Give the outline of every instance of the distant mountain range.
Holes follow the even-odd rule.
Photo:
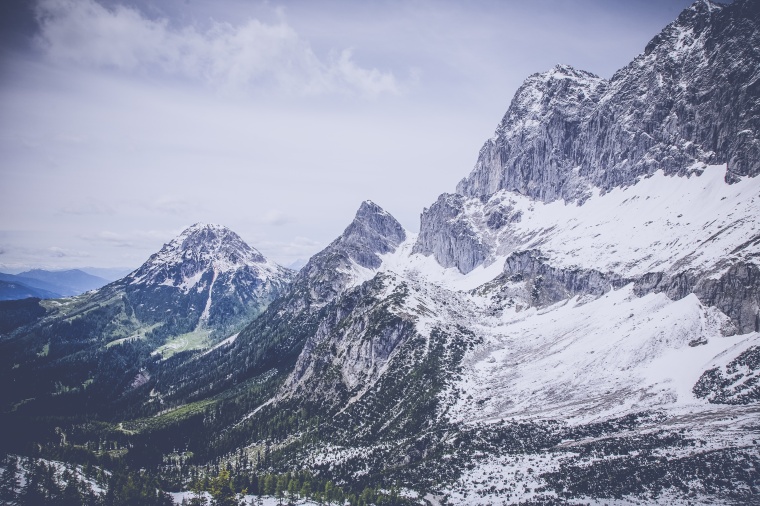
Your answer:
[[[51,271],[39,269],[34,269],[17,274],[0,273],[0,281],[5,282],[0,285],[0,300],[18,299],[27,297],[52,298],[57,298],[76,295],[105,286],[110,281],[77,269],[57,271]]]

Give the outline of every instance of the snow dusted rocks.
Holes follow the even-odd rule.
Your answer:
[[[130,285],[151,284],[176,287],[186,291],[193,289],[199,280],[198,275],[210,270],[220,272],[228,272],[247,267],[254,267],[266,277],[278,270],[276,266],[268,263],[261,253],[247,245],[238,235],[223,226],[199,223],[188,228],[154,254],[138,269],[126,277],[125,281]]]
[[[485,259],[488,251],[478,233],[464,213],[464,199],[461,195],[451,194],[442,194],[439,198],[431,207],[424,210],[421,216],[421,230],[412,252],[427,256],[432,255],[442,267],[455,267],[461,272],[466,274],[482,263]]]
[[[372,201],[365,201],[360,206],[353,220],[340,236],[323,250],[312,257],[306,265],[300,270],[295,283],[310,292],[310,299],[319,305],[327,302],[346,288],[361,279],[366,279],[381,263],[380,255],[394,252],[406,238],[406,232],[396,219]]]
[[[260,312],[283,291],[293,277],[292,272],[268,260],[259,252],[245,243],[238,235],[222,225],[197,224],[188,228],[153,255],[139,268],[117,283],[125,292],[138,318],[147,322],[160,322],[170,315],[183,321],[182,326],[188,331],[198,327],[210,328],[233,325]]]
[[[727,181],[732,182],[741,176],[760,174],[760,89],[757,85],[755,71],[760,65],[760,56],[755,49],[760,46],[760,7],[753,0],[739,0],[727,6],[701,0],[686,10],[647,45],[645,51],[608,81],[568,66],[558,66],[547,72],[529,77],[517,93],[493,138],[485,143],[471,174],[459,183],[456,192],[468,196],[488,196],[504,188],[548,202],[558,199],[584,200],[594,187],[606,191],[615,187],[633,184],[641,177],[662,169],[666,174],[687,174],[695,163],[728,165]]]
[[[566,65],[559,65],[547,72],[530,76],[518,90],[506,114],[499,125],[493,138],[487,141],[481,149],[476,165],[470,176],[459,183],[456,192],[469,196],[491,195],[502,188],[548,201],[559,198],[576,197],[583,187],[579,185],[574,171],[574,141],[578,137],[583,120],[590,114],[606,84],[604,80],[592,74],[574,69]]]

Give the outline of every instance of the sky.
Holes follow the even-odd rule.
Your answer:
[[[136,267],[185,228],[198,221],[226,225],[269,258],[286,265],[320,251],[347,227],[362,201],[370,199],[395,216],[408,231],[418,231],[420,212],[472,171],[481,145],[491,136],[523,79],[562,62],[607,78],[641,52],[648,41],[692,2],[685,0],[370,0],[363,2],[344,0],[4,0],[0,9],[0,272],[18,272],[29,268]]]

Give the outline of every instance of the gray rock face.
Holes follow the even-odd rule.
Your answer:
[[[406,238],[406,232],[396,219],[372,201],[365,201],[360,206],[353,221],[340,236],[319,253],[313,256],[299,272],[295,284],[311,294],[309,298],[320,305],[328,302],[343,290],[346,285],[352,281],[352,273],[353,263],[366,268],[378,268],[381,264],[380,255],[394,251]]]
[[[342,235],[337,241],[341,247],[345,250],[349,257],[360,265],[367,268],[378,268],[381,264],[380,255],[394,251],[406,238],[406,234],[403,228],[396,219],[376,204],[370,201],[366,201],[361,204],[354,220],[346,229]]]
[[[565,65],[559,65],[547,72],[530,76],[518,90],[506,114],[499,125],[493,138],[487,141],[481,150],[473,172],[457,186],[457,193],[469,196],[487,196],[503,188],[548,201],[569,196],[577,198],[585,187],[572,170],[577,165],[574,141],[578,138],[583,121],[589,116],[607,85],[604,80],[592,74],[574,69]]]
[[[338,407],[345,404],[349,398],[370,385],[377,379],[399,343],[415,334],[413,320],[395,314],[394,308],[403,302],[405,290],[403,283],[389,297],[381,298],[380,293],[391,280],[382,274],[335,299],[313,335],[307,339],[286,386],[286,390],[308,399],[319,400],[320,404]]]
[[[642,54],[607,81],[591,74],[563,66],[529,77],[517,93],[493,138],[484,144],[472,173],[457,186],[457,193],[469,196],[486,196],[503,189],[519,192],[544,201],[583,199],[592,186],[605,190],[634,183],[638,178],[662,169],[667,174],[686,174],[695,163],[728,164],[728,180],[760,174],[760,87],[756,72],[760,62],[760,4],[751,0],[739,0],[727,6],[699,0],[651,41]]]
[[[513,254],[506,260],[502,276],[511,281],[524,282],[529,289],[530,302],[537,306],[545,306],[578,295],[590,295],[598,297],[612,289],[622,287],[626,280],[613,274],[608,275],[595,270],[587,269],[562,269],[554,267],[548,264],[538,251],[525,251]]]
[[[502,273],[491,281],[475,289],[473,293],[489,296],[492,302],[489,312],[497,314],[506,307],[545,307],[576,296],[580,296],[595,299],[614,289],[618,289],[632,281],[612,273],[603,273],[597,270],[577,268],[567,269],[555,267],[537,249],[513,253],[506,259]]]
[[[479,234],[468,220],[464,212],[464,199],[461,195],[451,194],[442,194],[439,198],[431,207],[424,210],[421,216],[421,222],[420,233],[414,246],[412,252],[428,256],[432,254],[439,264],[445,267],[456,267],[463,273],[469,272],[484,261],[488,253],[488,248],[482,241]]]
[[[732,266],[718,277],[711,276],[689,271],[670,276],[660,273],[650,273],[636,280],[635,291],[639,296],[651,292],[664,292],[670,299],[678,300],[694,292],[703,304],[716,307],[729,317],[739,333],[760,332],[760,268],[756,265],[748,263],[740,263]]]
[[[760,269],[757,265],[743,263],[733,266],[718,279],[707,277],[700,279],[694,290],[696,294],[704,304],[717,307],[723,312],[730,317],[741,333],[753,332],[760,332]]]

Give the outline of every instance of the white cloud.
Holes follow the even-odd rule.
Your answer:
[[[159,72],[203,82],[217,89],[228,90],[274,89],[288,93],[301,94],[348,93],[371,97],[386,93],[396,94],[400,92],[399,83],[391,72],[362,67],[354,61],[350,50],[340,51],[339,56],[322,61],[305,41],[284,21],[270,24],[254,19],[237,26],[215,21],[208,30],[202,31],[193,26],[174,28],[166,19],[150,20],[134,9],[124,6],[108,8],[92,0],[42,0],[37,4],[36,13],[40,29],[37,41],[48,57],[55,62],[100,68],[104,67],[129,72]]]
[[[278,210],[268,210],[261,215],[256,221],[260,223],[269,225],[274,226],[281,226],[289,223],[291,220],[286,214]]]
[[[144,202],[145,208],[153,213],[160,213],[168,215],[183,216],[193,215],[193,212],[205,210],[205,205],[201,202],[187,198],[171,195],[163,195],[151,200]]]
[[[115,214],[114,208],[107,203],[95,198],[84,198],[86,199],[71,201],[65,204],[60,210],[61,213],[75,215],[111,215]]]
[[[86,258],[91,256],[89,252],[75,250],[67,248],[63,248],[55,246],[47,248],[48,255],[55,258],[65,258],[69,257],[82,258]]]

